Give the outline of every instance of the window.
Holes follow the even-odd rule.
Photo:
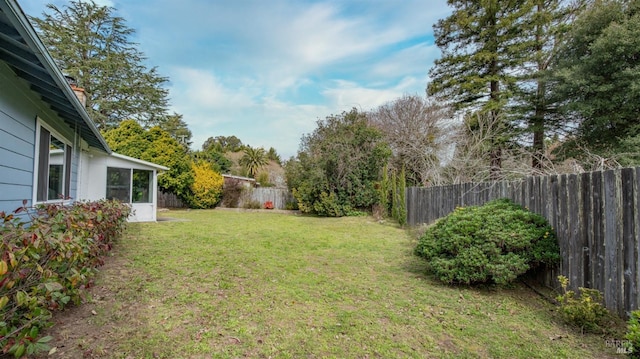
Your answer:
[[[107,167],[107,181],[106,198],[110,200],[116,199],[125,203],[130,203],[131,173],[131,169]]]
[[[64,141],[61,136],[53,133],[48,129],[40,125],[38,129],[36,181],[37,185],[36,190],[36,202],[42,202],[54,200],[63,200],[69,198],[70,194],[71,170],[72,148],[69,144]]]
[[[125,203],[151,203],[152,183],[153,171],[124,168],[107,167],[107,180],[106,199],[116,199]]]
[[[151,203],[151,197],[150,195],[152,191],[152,171],[133,169],[133,180],[132,203]]]

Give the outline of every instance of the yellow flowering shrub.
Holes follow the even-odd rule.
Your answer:
[[[194,176],[194,180],[191,187],[194,197],[192,203],[193,206],[197,208],[212,208],[217,205],[221,198],[223,187],[223,178],[221,174],[213,170],[210,164],[203,161],[192,163],[192,168]]]

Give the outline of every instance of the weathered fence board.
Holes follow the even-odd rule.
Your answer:
[[[635,258],[637,255],[637,249],[634,245],[637,235],[635,231],[635,221],[633,221],[636,210],[634,197],[637,190],[637,183],[633,183],[634,169],[622,169],[621,176],[622,183],[630,183],[631,185],[622,187],[622,225],[623,233],[622,238],[623,256],[623,264],[624,302],[637,302],[637,293],[636,278],[633,277],[633,273],[637,273],[637,268],[635,264]]]
[[[238,207],[243,207],[243,205],[249,201],[254,201],[259,203],[262,205],[269,201],[273,203],[275,209],[286,209],[287,203],[294,201],[293,195],[291,193],[288,189],[263,187],[256,188],[251,188],[245,189],[245,193],[240,199]]]
[[[582,286],[598,289],[603,292],[606,307],[621,315],[628,315],[630,311],[640,307],[640,183],[640,167],[589,173],[527,178],[521,181],[507,182],[470,183],[437,187],[407,189],[407,217],[410,225],[429,223],[452,212],[458,206],[481,205],[491,200],[506,197],[545,217],[553,227],[558,237],[562,258],[560,265],[547,273],[545,279],[549,285],[554,285],[556,273],[569,277],[572,289]]]
[[[174,194],[172,193],[166,193],[158,190],[157,194],[158,208],[183,208],[187,206]]]

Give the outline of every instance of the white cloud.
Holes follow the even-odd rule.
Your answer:
[[[429,69],[429,65],[441,54],[437,46],[424,43],[420,43],[391,54],[377,63],[371,65],[371,75],[386,78],[396,78],[409,75],[413,75],[423,73],[425,74],[425,80]]]
[[[207,138],[222,135],[226,136],[235,135],[245,143],[255,147],[274,147],[282,155],[288,157],[295,154],[301,135],[313,130],[316,119],[327,114],[328,109],[323,106],[287,103],[272,97],[264,96],[262,89],[264,85],[249,79],[237,80],[235,84],[226,83],[219,77],[206,70],[180,67],[173,69],[171,76],[172,80],[170,94],[173,105],[172,111],[182,114],[193,134],[193,149],[199,149]]]
[[[325,89],[323,93],[335,107],[344,110],[348,110],[354,107],[363,111],[368,111],[373,109],[388,102],[396,99],[407,93],[413,94],[416,93],[422,94],[425,90],[419,88],[424,84],[413,77],[407,77],[400,80],[394,87],[380,88],[367,87],[354,82],[342,80],[335,80],[335,87]]]
[[[99,0],[100,5],[114,6],[130,27],[136,30],[135,40],[146,55],[150,66],[157,66],[160,73],[169,77],[172,110],[182,114],[193,133],[194,148],[199,148],[208,137],[220,135],[236,135],[244,142],[255,146],[274,147],[286,157],[295,154],[302,134],[313,131],[316,120],[354,107],[366,111],[406,94],[424,94],[429,68],[439,54],[437,48],[431,44],[432,24],[450,12],[444,0],[405,0],[401,1],[335,0],[326,1],[270,0],[225,1],[221,0]],[[53,2],[59,6],[68,3],[63,0],[22,0],[26,13],[39,16],[47,2]]]

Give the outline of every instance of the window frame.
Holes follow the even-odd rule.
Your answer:
[[[132,191],[131,187],[132,185],[132,180],[131,176],[132,174],[131,168],[111,166],[106,166],[106,175],[105,198],[108,200],[117,200],[123,203],[131,203],[131,199]],[[127,189],[127,201],[122,201],[122,198],[117,198],[113,196],[109,196],[110,192],[110,187],[118,186],[120,185],[116,185],[110,184],[109,178],[110,174],[110,170],[116,170],[120,172],[127,172],[127,179],[126,183]]]
[[[128,172],[128,201],[122,203],[135,204],[149,204],[153,203],[153,181],[154,171],[152,170],[129,167],[107,166],[106,177],[105,198],[122,200],[114,197],[110,198],[109,193],[109,178],[110,170],[124,171]],[[135,177],[136,172],[143,172],[147,173],[147,191],[146,196],[142,197],[146,199],[145,201],[139,200],[135,200],[134,191],[143,187],[135,186],[136,182]]]
[[[50,126],[40,118],[36,117],[36,128],[34,153],[33,192],[33,204],[52,203],[62,203],[70,200],[73,155],[74,149],[71,141]],[[62,152],[62,169],[59,173],[62,175],[61,186],[62,198],[49,199],[50,163],[51,150],[46,150],[46,147],[43,148],[43,144],[50,147],[52,136],[64,145]],[[48,140],[45,141],[46,134],[48,134]]]

